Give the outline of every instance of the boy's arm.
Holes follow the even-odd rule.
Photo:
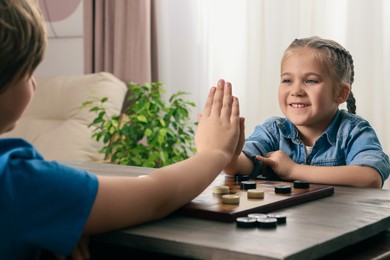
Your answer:
[[[135,178],[98,176],[99,186],[97,196],[85,228],[85,234],[93,234],[158,219],[163,217],[189,202],[206,188],[222,170],[231,159],[237,147],[240,129],[239,107],[237,99],[233,97],[230,83],[219,81],[217,88],[212,88],[209,94],[204,111],[198,125],[195,138],[197,153],[187,160],[165,167],[156,170],[146,176]]]
[[[197,153],[197,154],[186,160],[154,171],[146,176],[136,178],[99,176],[99,190],[91,213],[85,228],[85,234],[94,234],[158,219],[163,217],[189,202],[205,189],[215,178],[221,171],[223,166],[226,162],[226,156],[217,151]]]

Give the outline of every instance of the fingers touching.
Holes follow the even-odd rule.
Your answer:
[[[195,143],[198,151],[211,150],[217,150],[221,151],[231,159],[237,147],[239,142],[240,131],[244,126],[240,119],[239,103],[238,98],[232,96],[232,86],[230,82],[226,82],[223,80],[219,80],[217,85],[211,88],[207,99],[205,107],[201,115],[198,116],[199,123],[195,137]]]

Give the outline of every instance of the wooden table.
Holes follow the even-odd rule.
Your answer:
[[[335,186],[335,195],[287,208],[280,211],[287,215],[287,225],[279,225],[275,230],[251,229],[244,229],[236,228],[235,223],[227,223],[186,217],[175,214],[161,220],[96,236],[94,240],[100,243],[119,246],[123,248],[130,248],[136,252],[156,252],[162,256],[171,255],[180,258],[211,259],[316,259],[320,258],[329,259],[341,258],[346,259],[370,259],[374,257],[378,259],[390,259],[390,190],[354,188]],[[66,162],[68,164],[102,175],[117,175],[136,176],[147,173],[152,169],[135,167],[90,163]]]

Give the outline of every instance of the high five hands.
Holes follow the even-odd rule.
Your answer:
[[[244,119],[240,118],[239,103],[238,98],[232,95],[232,86],[230,82],[226,82],[222,79],[218,81],[217,86],[211,88],[202,114],[198,117],[199,121],[197,132],[195,138],[195,143],[198,153],[206,150],[210,151],[211,150],[220,153],[226,158],[226,163],[230,162],[234,155],[241,152],[243,141],[239,141],[244,138]]]

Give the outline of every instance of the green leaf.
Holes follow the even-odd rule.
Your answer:
[[[148,122],[146,117],[142,115],[139,115],[138,117],[137,115],[137,119],[141,122],[147,123]]]
[[[95,118],[92,123],[95,124],[101,123],[104,122],[104,119],[100,117],[96,118]]]
[[[147,137],[151,135],[152,133],[153,132],[149,129],[146,129],[144,133],[145,136]]]
[[[163,128],[161,128],[158,132],[158,143],[161,144],[165,141],[165,138],[167,134],[167,129]]]
[[[166,124],[164,120],[162,119],[159,120],[161,126],[164,127],[166,126]]]

